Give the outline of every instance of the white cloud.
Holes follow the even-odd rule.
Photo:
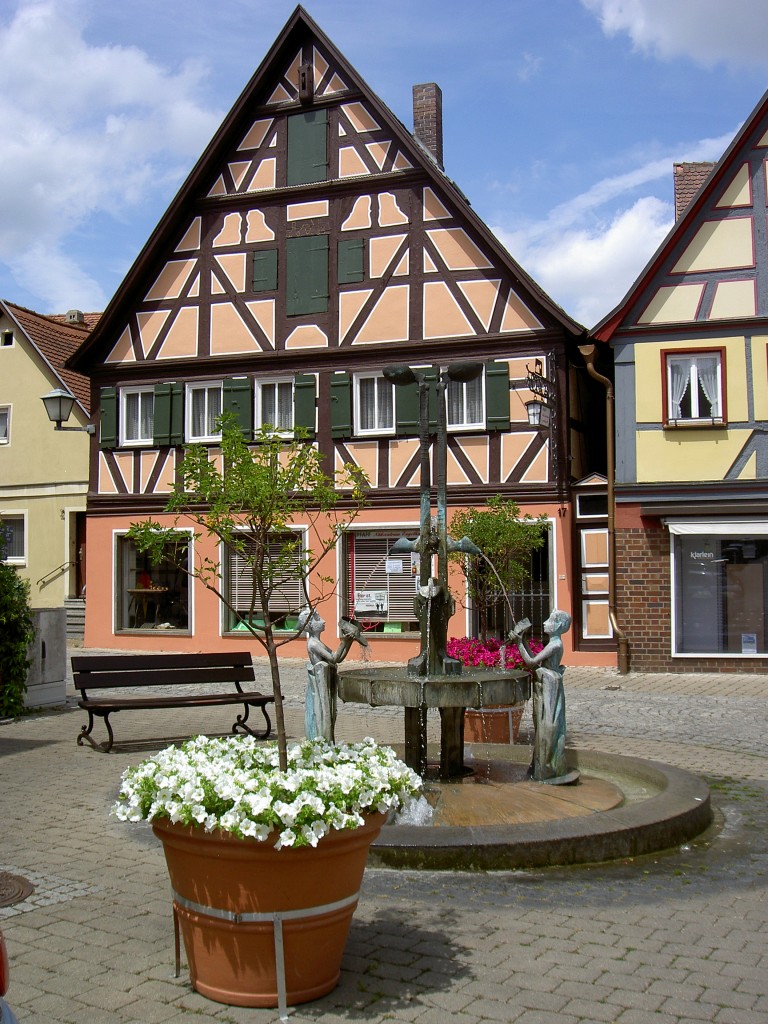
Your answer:
[[[48,311],[72,308],[101,309],[109,297],[66,252],[66,237],[98,215],[124,217],[153,190],[177,183],[192,157],[197,156],[222,116],[207,109],[193,98],[205,74],[201,65],[185,64],[174,74],[152,62],[145,53],[133,47],[88,45],[77,0],[37,0],[20,3],[5,25],[0,20],[0,121],[3,137],[3,158],[0,162],[0,252],[15,281],[31,293],[43,296]]]
[[[673,164],[677,162],[717,161],[731,142],[734,132],[718,137],[680,144],[674,151],[631,168],[625,172],[601,179],[582,193],[552,208],[546,217],[538,221],[512,227],[500,225],[493,229],[512,255],[568,314],[588,328],[597,323],[618,304],[671,228],[674,220],[673,204],[649,193],[654,185],[671,199],[673,194]]]
[[[581,0],[584,6],[597,15],[606,36],[627,32],[637,50],[655,55],[664,59],[686,56],[705,66],[725,62],[736,67],[751,65],[768,68],[768,52],[765,43],[768,32],[768,4],[763,0],[666,0]]]
[[[673,216],[672,206],[653,197],[643,197],[608,221],[600,221],[591,226],[576,226],[531,237],[525,233],[495,229],[498,236],[514,257],[552,297],[578,322],[591,327],[604,317],[621,299],[672,226]]]

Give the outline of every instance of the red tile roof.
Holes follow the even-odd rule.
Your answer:
[[[64,367],[65,361],[79,348],[99,319],[100,313],[85,313],[83,323],[69,323],[66,315],[46,316],[6,301],[3,305],[58,375],[85,410],[90,411],[90,383],[88,378]]]

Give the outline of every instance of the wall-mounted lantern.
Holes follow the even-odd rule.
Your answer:
[[[76,398],[69,392],[61,388],[56,388],[41,398],[50,421],[55,424],[55,429],[82,432],[95,433],[95,426],[91,424],[81,427],[66,427],[61,425],[69,419]]]
[[[526,403],[529,424],[536,427],[545,429],[549,427],[556,396],[554,384],[545,378],[542,373],[543,365],[541,359],[536,359],[533,370],[527,365],[528,374],[526,380],[526,385],[528,389],[535,397]]]

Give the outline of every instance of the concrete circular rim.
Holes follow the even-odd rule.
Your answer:
[[[670,765],[627,756],[572,749],[567,750],[568,766],[588,774],[590,770],[628,777],[657,789],[656,794],[637,802],[582,816],[526,824],[474,826],[386,826],[371,847],[368,864],[375,867],[414,868],[432,870],[501,870],[559,866],[607,861],[670,849],[699,835],[713,822],[709,788],[701,778]],[[531,757],[528,748],[505,748],[505,760],[526,761]],[[486,747],[483,751],[493,758],[493,749]]]

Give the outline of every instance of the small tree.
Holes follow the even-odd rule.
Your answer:
[[[34,638],[33,618],[29,602],[29,582],[20,578],[15,567],[0,561],[0,715],[16,717],[22,714],[27,684],[27,676],[30,663],[27,656],[29,646]],[[2,559],[5,546],[3,536],[0,529],[0,559]]]
[[[530,574],[529,570],[531,554],[544,545],[548,526],[546,517],[521,516],[517,503],[497,495],[490,499],[486,509],[469,508],[455,513],[451,519],[450,532],[453,537],[466,536],[476,544],[485,557],[451,553],[450,557],[461,569],[466,581],[466,594],[477,610],[480,637],[485,643],[488,639],[490,611],[502,601],[508,602],[508,594],[517,589]]]
[[[272,597],[298,581],[305,606],[311,608],[326,597],[335,585],[333,577],[316,575],[314,593],[310,593],[308,579],[364,505],[366,478],[358,467],[349,465],[331,477],[323,470],[321,453],[301,435],[288,440],[267,426],[260,431],[253,445],[246,441],[231,415],[222,417],[221,470],[211,459],[207,448],[198,444],[187,447],[165,511],[176,515],[174,526],[164,527],[152,519],[133,524],[128,535],[155,564],[177,551],[176,565],[216,595],[221,602],[264,648],[270,664],[281,770],[287,769],[286,736],[278,656],[279,648],[299,635],[297,630],[275,632],[286,620],[288,611],[271,619],[268,611]],[[226,557],[237,554],[251,593],[248,608],[236,607],[222,584],[221,560],[199,555],[194,565],[187,560],[186,546],[178,544],[178,528],[185,520],[201,531],[194,534],[218,540]],[[299,537],[276,546],[275,538],[285,538],[297,517],[310,526],[311,544],[305,550]]]

